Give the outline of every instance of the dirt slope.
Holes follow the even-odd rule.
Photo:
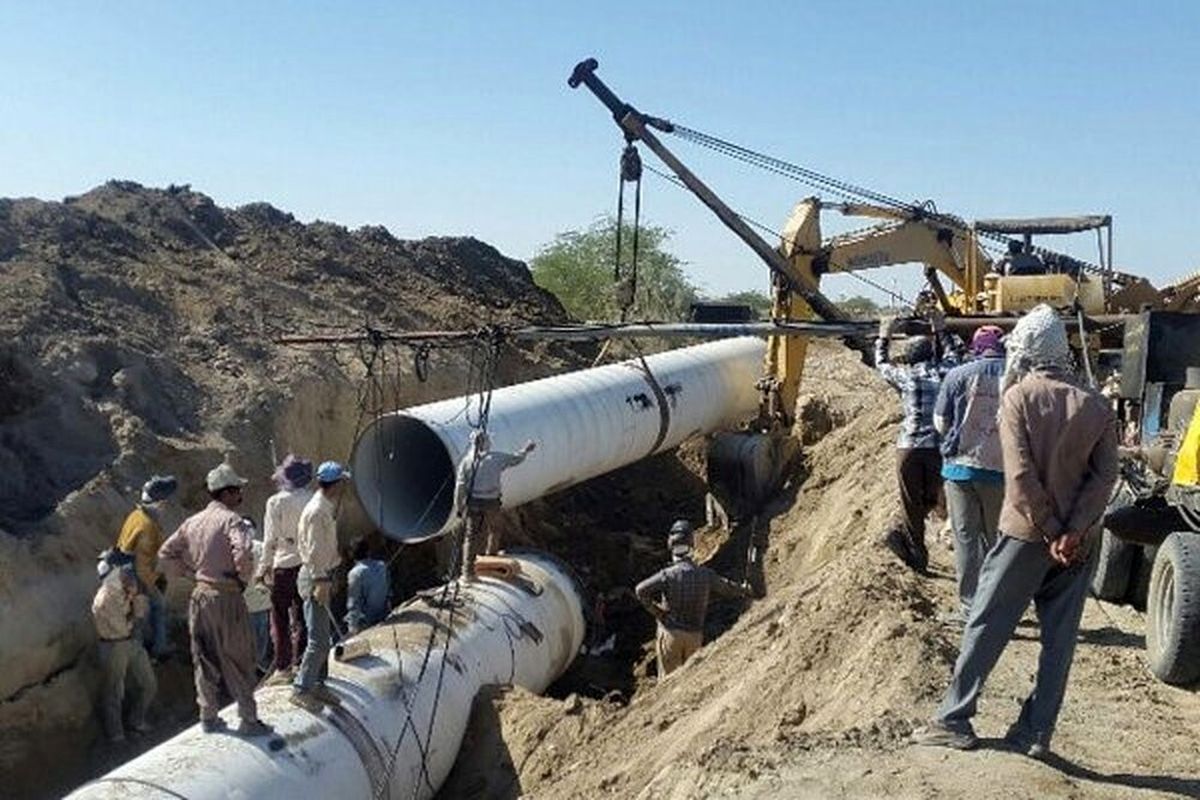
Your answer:
[[[971,754],[908,748],[905,737],[933,711],[957,653],[957,629],[938,623],[939,612],[953,608],[952,555],[941,545],[934,546],[936,577],[922,580],[901,569],[874,543],[895,502],[892,444],[897,420],[882,384],[845,352],[821,347],[811,364],[809,383],[824,417],[839,426],[807,450],[805,469],[771,521],[767,598],[751,605],[732,628],[666,681],[644,687],[627,706],[571,697],[563,701],[509,692],[480,703],[468,747],[443,797],[628,797],[632,798],[753,797],[1200,797],[1200,701],[1194,693],[1157,684],[1148,676],[1141,655],[1142,619],[1136,612],[1088,603],[1077,659],[1055,746],[1064,758],[1045,765],[989,747]],[[1029,686],[1036,663],[1036,622],[1026,620],[987,689],[977,726],[984,737],[1001,737]]]
[[[302,451],[315,458],[346,457],[359,419],[378,405],[396,406],[463,393],[469,352],[434,353],[426,384],[413,379],[411,352],[391,347],[380,352],[374,368],[387,376],[386,386],[360,404],[361,352],[284,348],[271,343],[275,335],[374,325],[380,328],[472,327],[489,322],[566,319],[558,301],[533,285],[526,266],[473,239],[398,240],[379,226],[352,230],[322,221],[306,225],[264,203],[226,210],[186,186],[161,190],[116,181],[62,202],[0,199],[0,571],[0,773],[6,792],[45,791],[43,765],[61,775],[94,738],[94,638],[88,610],[95,587],[95,555],[110,543],[148,473],[174,471],[183,486],[167,523],[204,504],[203,473],[225,456],[252,480],[244,509],[257,518],[270,491],[271,449]],[[505,382],[561,370],[568,350],[504,350],[498,376]],[[182,601],[188,587],[176,586],[172,599]]]

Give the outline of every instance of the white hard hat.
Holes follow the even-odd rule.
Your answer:
[[[206,479],[207,488],[209,492],[217,492],[223,489],[233,487],[240,487],[245,485],[249,482],[238,475],[231,465],[227,463],[222,463],[208,473]]]

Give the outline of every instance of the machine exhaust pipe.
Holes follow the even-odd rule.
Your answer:
[[[453,767],[478,689],[488,685],[516,685],[539,694],[569,666],[583,643],[585,628],[581,591],[568,569],[552,557],[538,552],[509,555],[515,573],[509,580],[487,577],[424,594],[398,607],[386,621],[350,639],[343,651],[346,660],[330,660],[327,685],[342,701],[315,714],[289,703],[290,686],[267,687],[256,692],[260,715],[277,729],[275,737],[247,739],[231,734],[204,734],[197,725],[69,795],[76,800],[224,800],[235,797],[287,800],[323,796],[342,800],[431,798]]]
[[[698,345],[622,362],[497,389],[492,394],[488,429],[493,449],[513,452],[530,438],[539,445],[524,464],[503,473],[503,507],[513,507],[675,447],[691,436],[729,427],[753,414],[758,404],[757,384],[766,347],[760,338],[742,337]],[[391,539],[415,542],[441,534],[454,523],[453,498],[456,466],[468,447],[472,421],[477,420],[481,398],[474,394],[410,408],[377,417],[361,434],[352,454],[356,491],[370,519]]]

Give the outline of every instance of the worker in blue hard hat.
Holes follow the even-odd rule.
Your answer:
[[[639,601],[657,620],[656,651],[659,677],[664,677],[682,665],[703,643],[703,631],[710,596],[714,593],[725,597],[746,598],[753,596],[749,582],[738,584],[725,578],[706,566],[696,564],[693,559],[693,530],[690,522],[681,519],[672,524],[667,541],[673,563],[637,584],[635,594]]]
[[[304,601],[304,615],[307,628],[307,644],[293,684],[293,702],[312,711],[322,704],[340,704],[340,699],[324,684],[331,641],[332,614],[330,609],[333,575],[341,560],[338,548],[338,540],[335,516],[338,502],[352,473],[337,461],[327,461],[320,464],[316,472],[318,490],[302,511],[298,525],[298,548],[302,563],[298,579],[298,590]]]

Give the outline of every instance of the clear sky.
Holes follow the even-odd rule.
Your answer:
[[[61,198],[115,177],[156,185],[187,182],[227,206],[263,199],[306,220],[321,218],[353,226],[382,223],[400,237],[468,233],[526,260],[559,231],[585,226],[614,207],[620,134],[595,99],[565,86],[572,65],[594,54],[609,85],[638,108],[896,196],[935,200],[940,209],[971,217],[1107,212],[1115,216],[1117,265],[1161,283],[1200,266],[1200,2],[701,2],[279,3],[211,2],[28,3],[0,2],[0,195]],[[766,269],[692,197],[648,174],[645,187],[645,216],[676,231],[673,245],[695,279],[713,293],[766,286]],[[676,151],[738,210],[778,226],[806,187],[729,162],[679,141]],[[1094,260],[1094,239],[1082,238],[1071,249]],[[842,277],[832,292],[856,293],[864,288]]]

